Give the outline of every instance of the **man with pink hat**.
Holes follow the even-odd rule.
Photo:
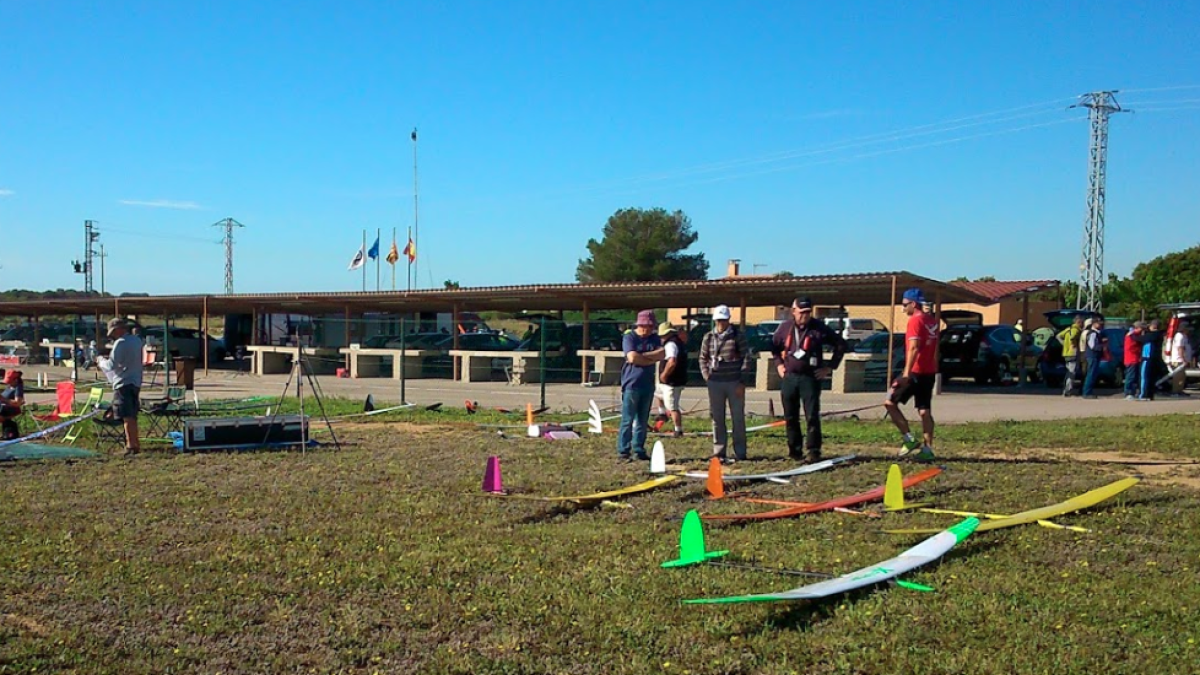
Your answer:
[[[632,461],[632,455],[641,460],[650,460],[645,447],[650,412],[656,388],[655,364],[664,359],[665,353],[660,339],[656,332],[656,319],[653,310],[644,310],[638,313],[634,331],[623,335],[622,348],[625,358],[621,373],[622,414],[617,443],[619,461]]]

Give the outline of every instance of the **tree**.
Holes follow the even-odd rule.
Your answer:
[[[460,286],[459,282],[450,280],[444,280],[444,288],[447,290],[459,290]]]
[[[690,220],[682,211],[669,212],[662,208],[648,209],[629,208],[618,211],[609,218],[604,228],[602,240],[590,239],[586,245],[591,256],[578,262],[576,278],[582,283],[684,280],[707,280],[709,264],[702,253],[684,254],[685,250],[698,240],[698,234],[692,231]]]

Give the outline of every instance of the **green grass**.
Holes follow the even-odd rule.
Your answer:
[[[1194,673],[1200,642],[1200,495],[1191,489],[1144,482],[1113,502],[1057,521],[1093,529],[1085,535],[1030,526],[975,535],[938,563],[906,577],[938,589],[931,595],[886,586],[817,603],[692,607],[679,604],[685,598],[781,590],[804,583],[802,578],[715,567],[661,570],[657,564],[676,556],[678,519],[685,511],[732,512],[770,507],[704,500],[699,483],[686,483],[627,499],[630,509],[576,509],[478,495],[485,457],[500,455],[506,487],[528,495],[577,494],[644,481],[644,464],[616,465],[612,435],[567,443],[509,437],[470,427],[476,420],[521,422],[521,417],[443,413],[387,413],[340,429],[345,450],[197,455],[160,453],[128,460],[16,462],[0,466],[0,673],[326,672],[537,673]],[[1018,449],[1146,450],[1192,458],[1195,416],[944,427],[939,445],[947,471],[908,496],[945,506],[1007,512],[1053,503],[1129,474],[1128,466],[1070,461],[1057,454],[1028,461],[997,461],[993,455]],[[880,534],[882,526],[948,526],[954,518],[901,512],[874,519],[832,513],[744,526],[708,526],[709,543],[746,562],[840,573],[886,559],[921,539]],[[791,486],[753,485],[745,491],[772,498],[812,500],[854,493],[882,483],[896,435],[878,422],[830,422],[826,454],[858,451],[866,461],[799,479]],[[750,455],[769,459],[737,467],[754,472],[789,467],[780,433],[752,437]],[[701,437],[666,441],[670,458],[699,468],[710,449]],[[327,400],[334,412],[353,412],[362,404]],[[387,423],[383,418],[441,423],[417,426]]]

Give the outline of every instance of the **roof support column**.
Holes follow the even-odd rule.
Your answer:
[[[941,290],[936,290],[934,296],[934,315],[939,327],[939,338],[935,345],[935,355],[934,359],[939,371],[935,377],[934,394],[939,395],[942,393],[943,377],[940,371],[940,328],[942,317],[942,310]],[[907,343],[904,348],[907,349]]]
[[[590,349],[590,310],[588,301],[584,300],[582,304],[582,349],[586,350]],[[588,356],[581,356],[581,384],[586,384],[588,381]]]
[[[252,322],[249,339],[249,346],[258,346],[259,330],[259,314],[257,306],[252,308]]]
[[[1022,295],[1022,329],[1019,333],[1018,338],[1020,340],[1019,361],[1019,385],[1024,386],[1028,381],[1028,375],[1026,366],[1027,346],[1027,336],[1030,335],[1029,330],[1029,293],[1027,292]]]
[[[30,358],[33,358],[40,346],[41,342],[40,317],[35,314],[30,321],[33,327],[33,343],[29,350]],[[52,354],[48,351],[48,364],[51,359],[49,357]]]
[[[460,309],[458,303],[453,303],[452,308],[452,349],[459,350],[459,315]],[[454,356],[452,359],[452,378],[455,382],[460,379],[460,356]]]
[[[889,336],[887,352],[887,365],[886,372],[885,391],[888,391],[892,385],[894,373],[893,363],[894,361],[894,340],[892,336],[895,332],[895,309],[898,302],[896,297],[897,291],[897,276],[891,275],[891,286],[889,314]]]
[[[351,341],[351,313],[350,306],[346,305],[344,309],[344,324],[345,340],[347,348],[349,348]],[[344,355],[344,360],[343,367],[349,372],[351,355],[348,353]]]
[[[744,333],[747,321],[746,319],[747,307],[746,297],[742,296],[739,298],[740,312],[740,319],[739,323],[741,331]]]
[[[208,295],[203,296],[203,307],[201,319],[202,335],[202,344],[204,371],[206,378],[209,373],[209,352],[208,343],[209,339],[208,306]]]

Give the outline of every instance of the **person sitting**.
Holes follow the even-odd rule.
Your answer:
[[[0,437],[4,440],[10,440],[20,437],[20,432],[16,419],[21,413],[25,400],[24,384],[22,371],[15,370],[6,372],[3,380],[6,387],[0,394]]]

